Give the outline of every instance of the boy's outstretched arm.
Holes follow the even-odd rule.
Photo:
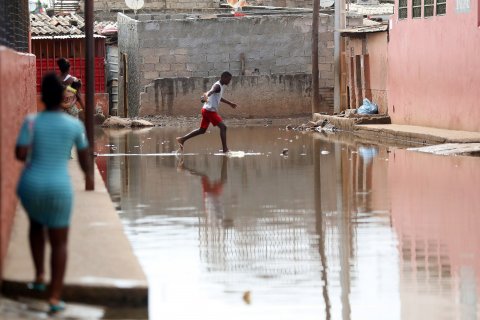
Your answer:
[[[233,108],[236,108],[237,106],[236,104],[229,101],[227,99],[221,98],[221,99],[220,101],[225,103],[229,105]]]

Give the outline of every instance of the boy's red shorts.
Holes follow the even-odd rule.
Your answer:
[[[200,127],[206,130],[211,122],[213,126],[217,126],[219,123],[223,121],[219,114],[216,112],[207,110],[202,108],[202,119]]]

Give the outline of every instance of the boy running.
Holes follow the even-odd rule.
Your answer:
[[[202,109],[202,119],[200,128],[193,131],[182,137],[177,137],[176,139],[180,146],[180,150],[183,150],[184,144],[187,140],[201,134],[205,133],[210,123],[214,126],[218,126],[220,130],[220,135],[222,143],[223,152],[227,153],[229,150],[227,146],[226,135],[227,128],[218,112],[220,102],[223,102],[229,105],[233,108],[237,108],[237,105],[223,98],[222,98],[225,88],[230,82],[232,78],[232,74],[226,71],[222,73],[219,81],[215,82],[209,91],[204,93],[202,97],[202,102],[204,102]]]

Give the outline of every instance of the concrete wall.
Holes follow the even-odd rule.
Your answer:
[[[122,14],[118,14],[118,30],[119,68],[118,84],[119,88],[119,93],[118,114],[124,116],[132,116],[137,114],[140,100],[140,91],[142,91],[140,78],[143,74],[140,70],[142,62],[142,58],[139,53],[139,44],[140,40],[138,34],[139,23],[135,20],[128,17]],[[124,113],[126,100],[128,101],[128,106],[130,109],[127,114]]]
[[[130,116],[138,114],[140,104],[138,93],[144,91],[145,87],[159,78],[219,76],[222,71],[229,70],[235,75],[240,75],[244,69],[245,75],[311,74],[311,15],[298,15],[255,16],[240,18],[225,18],[136,21],[120,13],[118,17],[119,29],[119,42],[120,58],[123,52],[129,54],[128,69],[128,98]],[[333,16],[321,15],[320,20],[319,51],[320,87],[332,89],[334,85],[333,58]],[[331,105],[333,93],[330,93],[325,98]],[[242,56],[244,56],[244,67],[242,69]],[[122,109],[122,101],[118,107]],[[122,92],[122,83],[119,90]],[[252,92],[253,95],[261,92]]]
[[[210,8],[219,6],[219,0],[200,0],[196,1],[192,0],[145,0],[142,10],[149,10],[172,9],[181,9]],[[94,0],[94,10],[99,11],[120,10],[124,10],[129,9],[126,5],[124,0]],[[80,1],[81,10],[83,11],[84,1]]]
[[[266,6],[283,7],[304,8],[313,8],[313,0],[252,0],[254,1],[250,1],[247,3],[254,5]]]
[[[311,113],[311,75],[301,74],[291,75],[247,76],[234,76],[224,95],[227,99],[238,104],[238,108],[233,109],[223,103],[220,113],[227,116],[252,118],[269,117],[282,117],[302,115],[307,115]],[[192,116],[200,114],[201,105],[200,98],[201,94],[209,89],[218,78],[213,77],[207,78],[195,77],[191,78],[168,78],[156,79],[153,83],[146,87],[146,92],[141,94],[141,106],[139,112],[140,116],[161,114],[179,116],[179,115]]]
[[[17,136],[25,115],[36,111],[36,73],[35,56],[26,54],[20,54],[4,47],[0,47],[0,155],[0,274],[6,252],[12,223],[17,203],[17,199],[15,191],[17,182],[21,168],[21,163],[15,160],[14,150]]]
[[[357,108],[362,105],[363,98],[367,98],[376,103],[379,108],[379,113],[385,114],[388,113],[388,99],[387,95],[388,73],[387,48],[388,42],[388,32],[379,32],[377,33],[368,33],[353,37],[347,37],[346,45],[347,69],[347,85],[350,89],[350,108]],[[360,59],[357,59],[358,55]]]
[[[480,131],[480,91],[477,86],[480,81],[480,60],[477,55],[480,50],[479,12],[478,1],[467,1],[462,3],[470,4],[470,9],[461,12],[457,11],[456,5],[462,2],[453,0],[446,3],[446,15],[427,18],[412,19],[411,1],[408,2],[408,19],[398,21],[398,9],[393,18],[388,51],[389,81],[389,112],[393,123],[418,125],[461,130]],[[395,7],[398,8],[398,0]]]

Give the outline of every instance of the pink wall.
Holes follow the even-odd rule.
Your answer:
[[[8,244],[12,222],[16,208],[17,202],[15,191],[18,178],[21,168],[21,163],[15,160],[14,153],[16,138],[22,122],[25,115],[36,111],[36,82],[35,55],[21,54],[4,47],[0,47],[0,151],[0,252],[0,268],[1,268]]]
[[[390,191],[392,224],[395,229],[399,239],[399,250],[410,248],[409,253],[400,252],[400,256],[414,264],[429,263],[426,269],[441,269],[441,264],[451,265],[452,277],[457,280],[462,269],[467,268],[474,270],[477,282],[478,293],[480,294],[480,234],[477,229],[480,224],[480,198],[478,194],[480,184],[479,157],[458,157],[436,156],[435,160],[433,155],[397,149],[390,153],[388,175]]]
[[[480,49],[480,30],[478,26],[478,1],[470,0],[470,13],[456,13],[457,0],[447,0],[447,15],[427,18],[412,19],[411,1],[408,1],[408,19],[398,21],[398,0],[395,5],[395,15],[392,19],[388,56],[389,79],[388,83],[389,93],[389,113],[393,123],[419,125],[459,130],[480,131],[480,91],[478,87],[480,80],[480,60],[478,56]]]

